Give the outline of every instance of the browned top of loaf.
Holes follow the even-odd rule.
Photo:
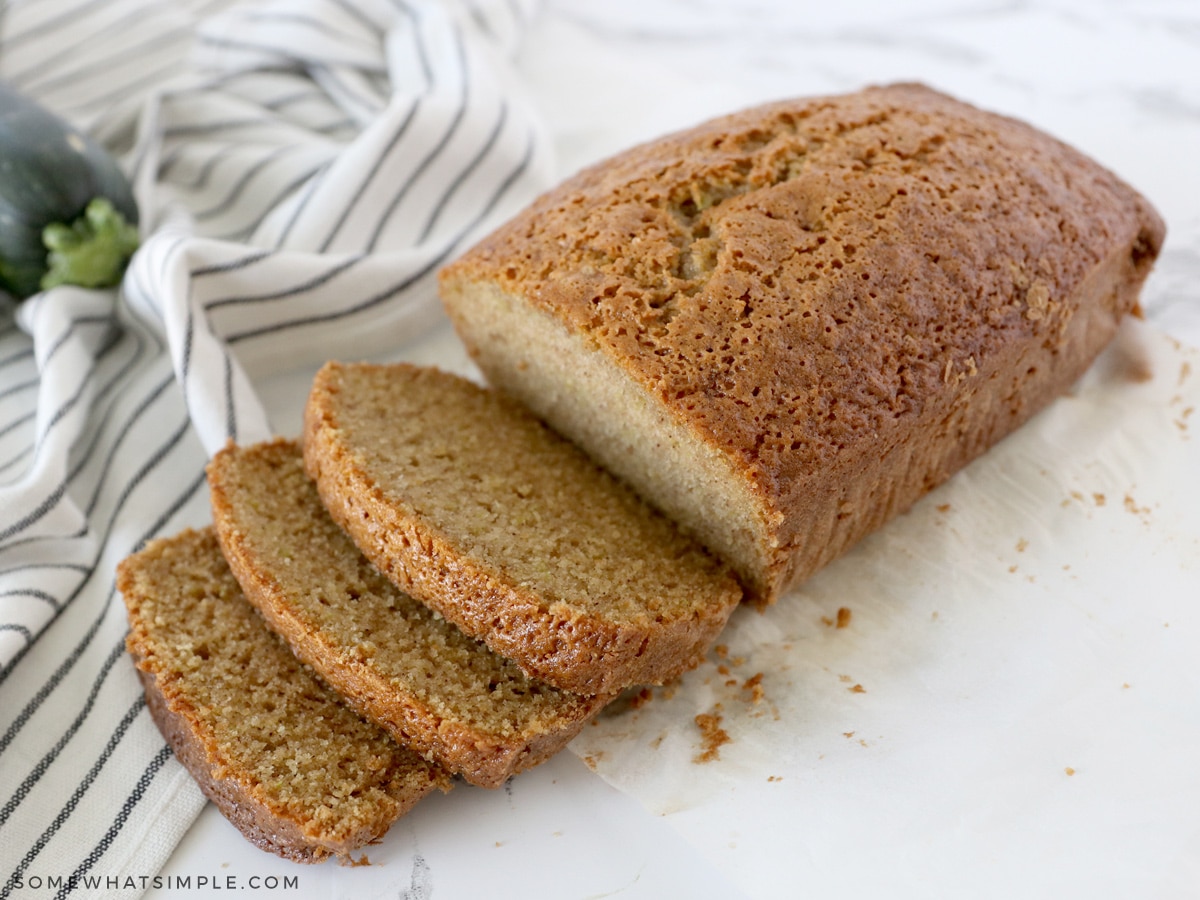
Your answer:
[[[633,149],[564,182],[444,271],[443,279],[491,279],[590,336],[619,365],[742,466],[768,496],[785,498],[810,471],[827,472],[841,450],[885,431],[889,421],[916,414],[946,381],[979,369],[994,350],[1013,340],[1057,340],[1062,301],[1107,254],[1132,246],[1135,257],[1154,257],[1163,239],[1163,223],[1143,199],[1108,171],[1061,143],[1017,121],[984,112],[918,85],[895,85],[843,96],[787,101],[741,112]]]
[[[208,468],[216,528],[227,558],[248,596],[302,657],[366,715],[396,730],[398,737],[474,783],[492,787],[565,744],[602,704],[603,700],[573,695],[527,677],[517,665],[496,654],[393,585],[364,556],[324,509],[316,488],[305,472],[300,449],[295,441],[277,440],[243,448],[230,446],[218,453]]]
[[[197,777],[233,780],[260,810],[253,814],[261,827],[273,818],[286,830],[303,835],[314,857],[346,852],[379,835],[418,798],[446,779],[433,767],[350,710],[302,664],[268,628],[241,593],[220,552],[214,533],[209,529],[154,541],[118,566],[118,584],[128,610],[131,629],[126,643],[139,669],[151,675],[169,710],[188,724],[193,737],[204,747],[210,772],[195,772]]]

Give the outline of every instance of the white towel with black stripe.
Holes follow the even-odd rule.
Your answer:
[[[112,583],[115,563],[150,538],[210,520],[202,466],[225,441],[254,442],[273,432],[253,384],[256,375],[340,355],[362,357],[417,335],[437,313],[433,278],[439,266],[550,183],[549,144],[512,73],[510,61],[533,10],[533,0],[206,0],[26,0],[5,5],[0,23],[0,78],[95,134],[121,156],[134,182],[144,239],[118,291],[54,288],[0,314],[0,900],[37,889],[37,896],[138,896],[204,804],[198,789],[172,758],[145,710],[132,665],[123,651],[126,615]]]

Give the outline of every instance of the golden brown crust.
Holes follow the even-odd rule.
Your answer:
[[[609,698],[583,697],[533,683],[482,645],[468,640],[376,573],[322,509],[314,484],[304,475],[298,443],[281,439],[245,449],[230,445],[215,455],[208,469],[215,528],[225,556],[247,597],[282,638],[359,712],[388,730],[397,740],[479,787],[496,788],[515,774],[542,762],[566,745]],[[501,694],[516,695],[525,702],[492,700]],[[331,624],[321,617],[328,612],[340,621]],[[302,553],[311,558],[300,563],[292,558]],[[354,635],[356,627],[371,633]]]
[[[320,862],[338,851],[333,848],[313,844],[305,839],[292,821],[272,814],[251,796],[235,778],[216,778],[205,747],[196,731],[182,712],[173,711],[158,688],[155,676],[143,669],[141,659],[135,656],[134,660],[143,689],[148,711],[176,757],[190,773],[206,797],[215,804],[224,816],[255,846],[289,860],[304,863]],[[374,834],[353,847],[342,848],[341,853],[348,856],[350,851],[378,836]]]
[[[153,541],[117,566],[117,583],[129,613],[130,630],[125,643],[141,678],[149,712],[175,754],[225,816],[257,847],[298,862],[317,862],[332,855],[349,862],[351,852],[379,838],[395,820],[436,787],[449,789],[448,777],[345,709],[330,691],[298,663],[245,602],[223,560],[211,528]],[[315,760],[322,752],[335,754],[330,760]],[[264,772],[277,784],[264,783]],[[327,737],[306,738],[319,731]]]
[[[548,415],[515,365],[540,366],[544,347],[494,352],[498,337],[473,321],[477,303],[492,289],[530,318],[543,315],[563,328],[581,355],[595,354],[611,372],[660,404],[681,431],[723,455],[730,474],[750,492],[765,530],[758,539],[765,561],[740,566],[752,593],[767,601],[832,557],[811,548],[815,540],[840,549],[909,503],[971,457],[948,446],[909,447],[952,418],[988,435],[969,442],[978,453],[1070,384],[1135,304],[1137,293],[1163,241],[1164,223],[1145,200],[1101,166],[1028,125],[974,108],[918,85],[898,85],[842,96],[784,101],[729,116],[630,150],[571,179],[544,196],[441,273],[448,312],[489,378]],[[617,450],[598,454],[660,505],[652,472],[639,479],[633,463],[623,469]],[[598,441],[552,417],[551,422],[594,452]],[[910,453],[926,468],[911,484],[900,466]],[[1085,298],[1104,308],[1084,312],[1089,328],[1073,323]],[[851,497],[865,478],[876,497]],[[699,512],[684,524],[700,532]],[[963,411],[969,401],[987,412]]]
[[[499,562],[483,559],[407,504],[396,484],[381,484],[362,450],[344,430],[342,379],[349,373],[395,374],[399,378],[433,379],[444,385],[447,379],[507,409],[494,414],[545,433],[538,441],[553,445],[555,458],[565,469],[532,473],[547,480],[580,478],[585,467],[596,491],[626,491],[515,405],[446,374],[403,367],[346,366],[330,362],[318,373],[305,412],[304,461],[330,514],[388,578],[501,655],[517,662],[530,676],[575,693],[609,695],[633,684],[661,683],[696,665],[740,599],[740,591],[730,574],[695,548],[681,550],[700,589],[681,612],[645,614],[631,622],[584,609],[570,597],[547,600],[545,595],[516,582]],[[635,547],[612,547],[612,555],[644,552]],[[635,515],[658,519],[649,509],[638,504]],[[487,428],[488,423],[456,422],[454,427]],[[425,425],[432,430],[442,426],[432,418]],[[388,452],[398,456],[402,448],[393,445]],[[630,597],[631,604],[655,598]],[[398,420],[408,414],[398,409]]]

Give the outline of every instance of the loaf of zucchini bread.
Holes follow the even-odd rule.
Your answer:
[[[566,180],[441,272],[440,293],[459,334],[490,382],[519,399],[734,565],[753,600],[769,602],[908,506],[1072,385],[1131,310],[1164,237],[1164,224],[1146,200],[1106,169],[1043,132],[918,85],[901,84],[844,95],[780,102],[737,113],[629,150]]]

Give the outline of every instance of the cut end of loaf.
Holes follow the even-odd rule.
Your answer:
[[[696,435],[685,421],[640,384],[633,373],[618,366],[581,333],[573,333],[561,322],[490,281],[447,276],[441,284],[442,297],[457,330],[478,365],[497,388],[520,401],[587,452],[605,468],[630,485],[712,551],[729,562],[752,600],[777,593],[772,573],[781,568],[769,552],[771,514],[761,493],[742,477],[725,454]]]

